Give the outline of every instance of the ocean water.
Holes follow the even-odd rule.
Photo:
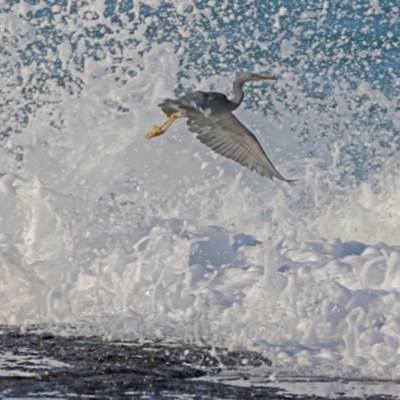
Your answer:
[[[276,377],[301,376],[400,380],[400,147],[399,6],[396,0],[342,1],[209,0],[77,1],[2,1],[0,8],[0,161],[0,324],[29,330],[33,325],[65,335],[101,335],[108,339],[163,339],[260,352],[274,363],[262,373]],[[295,187],[262,178],[233,162],[213,154],[187,131],[184,121],[177,121],[164,136],[147,141],[144,134],[166,118],[157,106],[164,98],[178,96],[193,90],[216,90],[230,94],[232,79],[245,70],[277,76],[277,82],[247,84],[245,99],[236,116],[256,134],[275,166],[285,177],[299,180]]]

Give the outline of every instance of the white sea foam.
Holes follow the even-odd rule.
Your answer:
[[[12,352],[5,352],[0,355],[0,377],[35,377],[38,375],[38,371],[48,370],[54,368],[71,367],[68,364],[55,360],[41,356],[36,353],[31,354],[23,348],[19,348],[19,355]]]
[[[307,122],[310,129],[320,130],[324,117],[302,93],[303,89],[294,73],[282,70],[280,83],[268,98],[279,112],[268,116],[243,109],[237,112],[238,117],[256,133],[277,168],[287,178],[300,178],[295,188],[258,177],[230,161],[214,155],[188,132],[183,121],[177,121],[165,136],[147,142],[143,135],[164,118],[157,105],[164,97],[172,97],[178,83],[207,90],[212,84],[222,91],[230,91],[230,77],[205,76],[177,79],[184,58],[172,43],[151,42],[146,33],[146,19],[135,33],[140,42],[136,47],[129,45],[97,59],[89,58],[83,39],[73,51],[68,38],[46,57],[57,59],[72,72],[71,94],[49,81],[48,103],[35,109],[21,135],[13,135],[2,150],[4,175],[0,179],[1,238],[0,323],[24,326],[43,323],[62,333],[101,334],[108,338],[160,338],[190,341],[263,352],[282,373],[400,379],[400,302],[400,232],[398,155],[389,158],[382,169],[361,182],[348,181],[342,161],[344,143],[355,141],[361,146],[364,139],[355,133],[336,140],[327,123],[337,114],[326,116],[326,135],[300,146],[294,128]],[[351,117],[345,80],[335,82],[338,122]],[[307,114],[292,112],[279,98],[279,90],[285,91]],[[177,4],[177,11],[196,20],[200,15],[193,5]],[[35,75],[35,64],[20,68],[23,83],[29,84]],[[111,25],[98,1],[88,6],[86,11],[97,12],[103,24]],[[18,169],[13,150],[19,145],[24,148],[24,164]],[[88,25],[76,16],[70,22],[78,34]],[[34,9],[14,6],[10,15],[14,18]],[[390,108],[394,103],[378,90],[373,95]],[[80,71],[73,62],[75,55],[85,57],[85,68]],[[360,83],[355,93],[361,96],[371,92],[371,88]],[[13,88],[7,97],[28,104]],[[123,40],[129,37],[125,31],[115,32],[115,39]],[[33,92],[33,102],[43,100],[44,92]],[[217,40],[222,52],[229,47],[225,40]],[[29,38],[21,33],[19,46],[29,43]],[[121,83],[128,70],[134,71],[133,78]],[[19,55],[15,50],[9,62],[17,63]],[[296,50],[285,45],[285,58]],[[308,157],[309,150],[316,150],[318,157]],[[261,60],[256,70],[269,64]],[[265,93],[252,89],[253,97]],[[146,1],[151,7],[159,4],[155,1]],[[30,25],[19,28],[29,33]],[[76,90],[81,79],[83,90]]]

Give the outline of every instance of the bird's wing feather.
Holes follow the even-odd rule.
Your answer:
[[[196,133],[199,140],[214,151],[225,157],[229,158],[237,162],[251,170],[254,170],[262,176],[266,176],[271,179],[274,177],[292,184],[295,181],[285,179],[275,168],[260,145],[256,137],[230,112],[229,112],[206,118],[202,116],[190,116],[187,121],[190,131]]]

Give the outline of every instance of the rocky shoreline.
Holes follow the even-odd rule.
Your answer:
[[[130,342],[110,342],[98,337],[65,337],[48,334],[4,332],[0,337],[0,351],[2,355],[0,385],[0,397],[60,398],[71,397],[105,398],[184,398],[207,399],[216,398],[239,399],[254,398],[289,399],[305,397],[287,394],[283,395],[281,389],[270,387],[244,387],[193,379],[208,375],[217,377],[222,368],[233,368],[245,365],[256,366],[271,364],[269,360],[256,353],[246,352],[229,352],[223,349],[211,350],[210,348],[180,343]],[[383,397],[372,396],[368,399],[375,399]],[[339,396],[335,398],[350,398]]]

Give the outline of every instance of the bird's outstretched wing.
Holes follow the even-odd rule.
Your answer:
[[[229,158],[239,163],[252,171],[254,170],[259,174],[270,178],[274,177],[293,185],[296,180],[287,180],[278,172],[270,161],[254,134],[247,129],[231,112],[226,112],[218,115],[207,117],[199,114],[189,116],[187,122],[190,131],[196,133],[199,140],[214,151],[225,157]]]

